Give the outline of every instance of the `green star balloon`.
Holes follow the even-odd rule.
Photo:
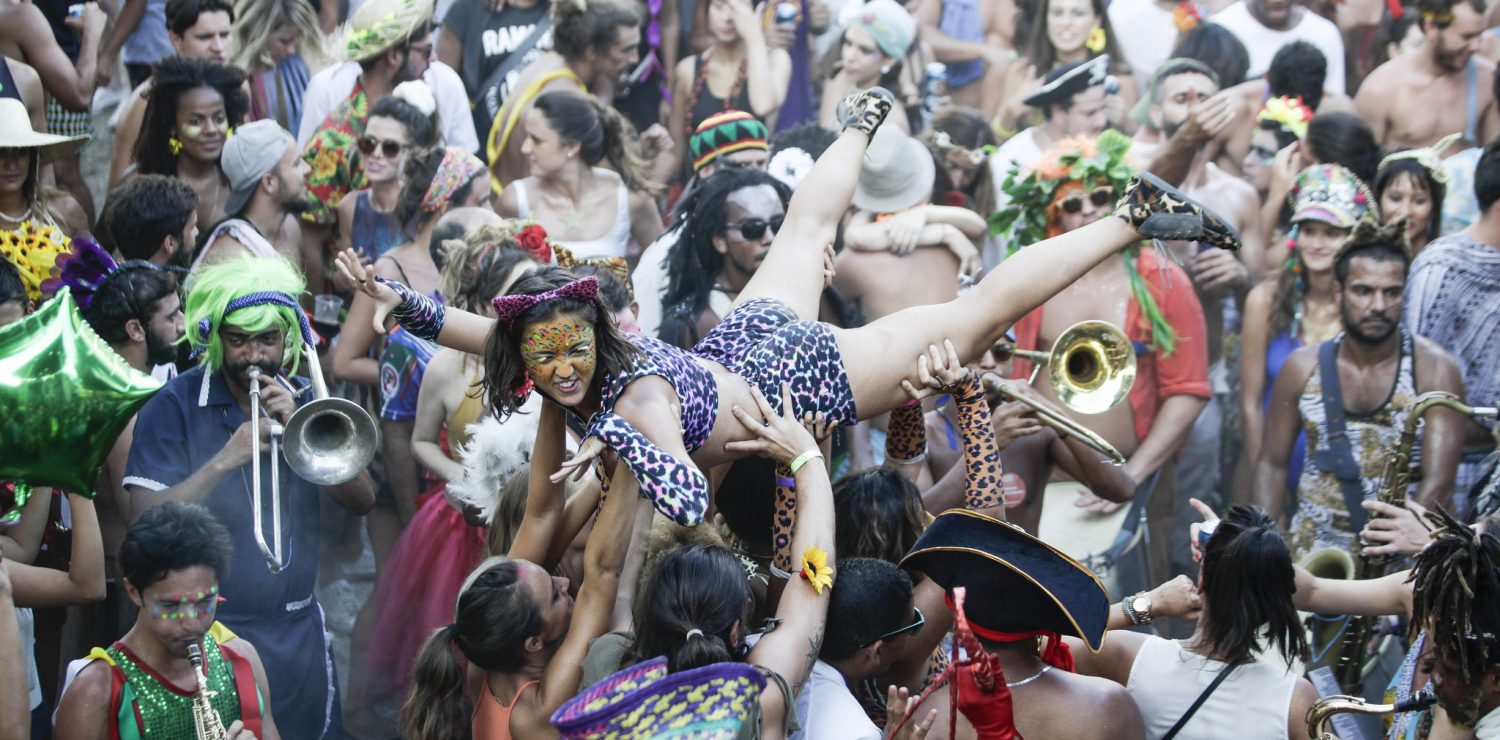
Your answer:
[[[82,318],[68,290],[61,290],[36,313],[0,329],[0,478],[18,481],[16,512],[25,504],[25,490],[29,486],[51,486],[92,496],[103,459],[134,414],[163,384],[129,366]]]

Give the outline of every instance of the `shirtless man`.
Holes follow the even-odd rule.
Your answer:
[[[1101,413],[1075,419],[1113,445],[1128,460],[1121,470],[1139,485],[1161,470],[1148,505],[1154,570],[1164,571],[1177,494],[1171,461],[1211,394],[1207,374],[1206,330],[1203,310],[1195,294],[1168,286],[1187,284],[1189,277],[1182,269],[1147,247],[1108,258],[1022,319],[1015,326],[1018,348],[1047,351],[1066,329],[1084,320],[1102,320],[1122,329],[1137,349],[1137,375],[1126,399]],[[1114,205],[1114,197],[1124,187],[1109,173],[1123,163],[1124,153],[1108,154],[1118,133],[1105,133],[1095,145],[1101,156],[1084,159],[1084,171],[1071,170],[1060,179],[1031,178],[1013,191],[1013,207],[1047,212],[1046,233],[1067,233],[1103,217]],[[1121,504],[1090,500],[1088,507],[1099,514],[1114,513]],[[1042,381],[1033,385],[1042,396],[1061,405],[1050,383]],[[1018,360],[1012,377],[1025,378],[1031,373],[1031,362]],[[1162,571],[1148,574],[1151,583],[1165,580]],[[1021,234],[1021,243],[1035,242],[1035,234]],[[1058,149],[1047,156],[1068,154]]]
[[[948,94],[953,104],[980,110],[987,119],[995,115],[1001,102],[1006,72],[1015,56],[1012,44],[1020,14],[1018,4],[1011,0],[980,2],[973,0],[928,0],[917,4],[915,17],[919,25],[919,39],[932,48],[934,60],[947,65]],[[955,32],[964,34],[963,38],[953,36]]]
[[[1388,149],[1432,146],[1445,135],[1461,132],[1470,146],[1478,146],[1500,129],[1500,112],[1494,110],[1492,84],[1496,64],[1478,55],[1485,26],[1483,0],[1424,0],[1420,5],[1425,42],[1422,48],[1389,61],[1371,72],[1354,100],[1361,115],[1371,124],[1381,145]]]
[[[525,139],[525,114],[539,94],[556,90],[593,94],[606,104],[612,103],[618,81],[639,63],[640,27],[641,20],[634,3],[615,0],[590,2],[585,10],[578,0],[560,0],[553,5],[554,27],[554,51],[545,54],[523,70],[512,88],[513,93],[501,108],[488,135],[486,149],[490,163],[494,192],[498,195],[509,182],[529,176],[529,168],[520,150]]]
[[[234,18],[232,6],[227,0],[171,0],[166,10],[168,37],[177,55],[227,64],[232,50],[231,35]],[[116,129],[109,169],[108,186],[112,190],[133,161],[135,144],[142,126],[151,82],[150,77],[134,89],[122,105]]]
[[[874,137],[852,202],[858,210],[846,228],[844,242],[846,247],[837,258],[833,287],[840,297],[852,304],[866,323],[908,307],[943,303],[957,298],[960,273],[977,270],[979,253],[974,243],[987,233],[987,222],[969,209],[929,204],[937,166],[927,148],[918,140],[894,128]]]

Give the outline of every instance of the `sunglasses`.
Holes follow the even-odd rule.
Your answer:
[[[1274,162],[1277,151],[1260,146],[1252,145],[1249,150],[1250,154],[1259,160],[1264,163],[1269,163]]]
[[[1095,206],[1101,208],[1110,205],[1115,200],[1114,187],[1104,186],[1095,189],[1087,195],[1088,200]],[[1077,214],[1082,211],[1085,197],[1082,193],[1069,196],[1060,201],[1060,207],[1063,212],[1069,214]]]
[[[398,141],[392,140],[380,140],[366,134],[357,140],[357,149],[365,156],[372,156],[378,148],[386,159],[393,159],[400,155],[406,145]]]
[[[856,649],[861,649],[877,642],[887,640],[906,635],[914,635],[920,632],[925,624],[925,617],[919,608],[914,608],[914,622],[910,624],[888,632],[858,646]]]
[[[762,239],[768,228],[773,234],[779,232],[784,222],[784,215],[773,216],[769,221],[758,218],[747,219],[738,223],[728,224],[726,228],[737,230],[747,240]]]
[[[1014,345],[1008,342],[1002,342],[994,345],[991,349],[991,353],[996,363],[1004,363],[1010,361],[1014,355]]]

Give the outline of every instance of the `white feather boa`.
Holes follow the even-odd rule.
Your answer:
[[[481,511],[486,524],[492,521],[503,487],[520,467],[529,462],[534,445],[541,403],[539,394],[532,394],[527,403],[503,422],[486,412],[476,423],[468,425],[469,441],[456,452],[464,462],[463,479],[448,482],[447,492],[452,500],[472,506]]]

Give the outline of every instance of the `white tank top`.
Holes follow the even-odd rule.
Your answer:
[[[625,257],[631,235],[631,228],[629,190],[621,178],[613,172],[596,167],[594,171],[604,177],[611,177],[619,180],[617,217],[614,223],[608,232],[596,239],[577,241],[567,241],[555,239],[553,241],[571,251],[575,258],[582,259],[592,257]],[[518,180],[513,183],[517,200],[517,210],[521,219],[531,218],[526,188],[523,180]]]
[[[1288,715],[1298,677],[1278,657],[1262,655],[1257,661],[1240,665],[1207,699],[1176,737],[1180,740],[1238,740],[1242,738],[1281,740],[1287,739]],[[1150,636],[1137,654],[1126,686],[1144,717],[1147,740],[1157,740],[1165,735],[1227,665],[1189,652],[1177,642]]]

